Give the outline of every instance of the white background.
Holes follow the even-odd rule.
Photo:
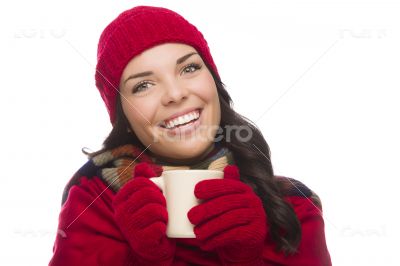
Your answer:
[[[320,195],[323,201],[327,242],[334,265],[399,265],[398,252],[399,231],[398,196],[400,133],[399,127],[400,3],[395,1],[221,1],[31,1],[2,1],[0,9],[0,71],[1,79],[0,112],[1,117],[0,158],[1,165],[0,178],[0,265],[46,265],[51,257],[63,188],[71,176],[87,159],[80,151],[84,146],[97,150],[110,130],[107,112],[94,85],[94,71],[98,38],[103,28],[122,11],[138,4],[161,5],[179,12],[201,30],[208,41],[215,61],[239,112],[251,119],[260,127],[272,151],[272,158],[276,173],[301,180]]]

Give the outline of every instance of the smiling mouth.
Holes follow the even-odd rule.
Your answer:
[[[180,128],[188,125],[193,124],[200,119],[202,111],[202,109],[198,109],[196,110],[191,112],[187,114],[167,122],[163,121],[159,126],[160,127],[167,130],[179,129]]]

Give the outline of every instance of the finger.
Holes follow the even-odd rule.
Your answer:
[[[133,178],[140,177],[144,177],[148,178],[155,177],[156,175],[155,171],[153,169],[149,164],[145,162],[140,162],[142,163],[138,163],[134,168]]]
[[[229,246],[251,246],[249,242],[249,237],[243,238],[248,232],[247,224],[242,226],[234,227],[215,235],[211,238],[210,238],[205,241],[201,241],[201,249],[208,251],[211,251],[219,248],[223,248]]]
[[[137,245],[134,248],[137,252],[142,253],[143,258],[148,257],[153,260],[156,253],[159,258],[169,257],[174,251],[174,244],[175,240],[167,238],[166,233],[166,225],[162,223],[156,222],[145,228],[137,233],[137,239],[141,239],[144,241],[137,241],[135,244]]]
[[[129,213],[129,206],[125,207],[125,206],[116,212],[116,218],[120,221],[122,220],[126,222],[131,230],[136,230],[145,228],[149,226],[154,223],[160,222],[166,224],[167,224],[168,220],[168,214],[166,209],[163,205],[151,203],[139,209],[133,213]]]
[[[230,194],[219,197],[213,199],[200,204],[192,208],[188,213],[188,217],[191,223],[197,225],[205,222],[211,218],[222,214],[228,211],[235,209],[250,207],[254,197],[253,195],[243,194]]]
[[[119,191],[118,191],[114,199],[113,204],[115,206],[119,205],[120,203],[125,202],[129,199],[132,194],[144,188],[149,187],[147,188],[152,188],[159,191],[159,189],[153,182],[146,178],[139,178],[141,177],[128,181]]]
[[[199,199],[204,199],[204,200],[213,198],[229,194],[235,194],[248,192],[253,190],[247,185],[239,181],[227,179],[211,179],[209,180],[200,181],[195,187],[194,194]]]
[[[146,187],[132,194],[130,198],[122,205],[125,205],[129,207],[127,209],[128,213],[133,213],[137,211],[139,209],[144,207],[148,204],[158,204],[164,207],[166,207],[166,202],[165,198],[161,192],[151,187]]]
[[[226,213],[212,219],[200,225],[194,227],[194,231],[197,239],[203,242],[208,242],[215,238],[219,235],[226,231],[229,231],[236,228],[236,229],[249,224],[252,222],[251,212],[247,209],[238,209]],[[235,237],[238,238],[243,237],[235,233]]]
[[[223,169],[224,175],[224,179],[240,180],[240,176],[239,169],[236,165],[228,165]]]
[[[157,242],[158,244],[162,238],[166,237],[166,224],[162,222],[157,222],[157,221],[153,223],[148,225],[148,226],[136,231],[135,233],[136,237],[135,238],[139,240],[144,240],[137,243],[140,248],[140,249],[147,248],[150,246],[157,246]]]

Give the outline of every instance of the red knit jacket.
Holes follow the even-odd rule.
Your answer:
[[[54,253],[49,265],[53,266],[76,265],[138,265],[127,241],[123,236],[114,220],[112,204],[115,194],[95,173],[99,170],[89,163],[78,171],[68,184],[64,192],[62,209],[59,218],[58,232],[53,249]],[[286,257],[283,253],[276,251],[276,246],[267,235],[265,242],[263,256],[265,265],[326,266],[331,264],[330,256],[326,244],[324,230],[324,223],[321,209],[314,204],[311,198],[311,191],[298,181],[295,189],[288,193],[286,199],[293,207],[302,226],[302,237],[297,254]],[[173,265],[221,265],[216,253],[203,251],[198,246],[195,239],[178,239],[176,251]]]

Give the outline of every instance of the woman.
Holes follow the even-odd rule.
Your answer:
[[[106,105],[113,127],[101,150],[89,155],[90,159],[74,176],[65,188],[53,258],[49,265],[312,265],[331,265],[329,253],[326,246],[322,210],[317,196],[303,184],[293,179],[274,176],[269,154],[269,147],[257,127],[232,109],[232,101],[221,80],[205,39],[195,26],[173,11],[159,7],[139,6],[122,13],[106,27],[100,38],[96,71],[96,85]],[[218,169],[224,171],[224,178],[202,181],[196,185],[195,196],[203,201],[189,211],[188,218],[194,226],[195,239],[175,239],[166,237],[167,212],[165,200],[162,193],[148,178],[161,175],[163,170],[176,169]]]

